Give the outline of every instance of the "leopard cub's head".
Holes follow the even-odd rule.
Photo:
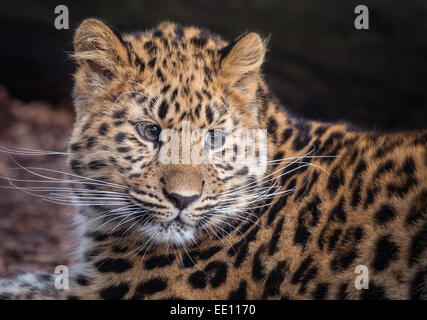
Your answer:
[[[200,235],[207,233],[217,234],[253,218],[250,208],[263,190],[260,186],[266,171],[266,134],[261,124],[259,108],[264,102],[259,92],[265,90],[260,73],[265,51],[264,43],[256,33],[248,33],[230,43],[204,30],[164,22],[154,30],[118,35],[99,20],[89,19],[82,22],[75,35],[73,57],[78,65],[75,74],[74,98],[76,121],[70,144],[69,164],[77,179],[83,182],[74,189],[76,205],[89,206],[81,213],[93,216],[97,228],[138,233],[155,243],[183,245],[193,241]]]

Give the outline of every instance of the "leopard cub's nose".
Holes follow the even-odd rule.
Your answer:
[[[198,199],[202,193],[204,182],[202,172],[200,168],[192,165],[182,164],[169,164],[161,167],[161,175],[160,182],[164,196],[180,210],[187,208],[192,203]]]
[[[167,194],[167,196],[169,199],[174,205],[176,207],[180,210],[182,210],[189,206],[190,204],[199,198],[199,195],[188,196],[184,196],[176,193],[169,193],[171,194]]]

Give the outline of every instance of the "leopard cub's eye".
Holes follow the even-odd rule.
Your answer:
[[[137,124],[136,128],[141,137],[149,141],[158,141],[159,139],[160,134],[161,130],[160,126],[156,125],[140,123],[141,124]]]
[[[223,131],[219,130],[209,130],[205,135],[205,144],[207,148],[213,150],[219,148],[224,145],[225,141],[225,135]]]

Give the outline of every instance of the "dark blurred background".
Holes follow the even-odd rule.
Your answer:
[[[23,148],[64,151],[74,118],[70,99],[73,65],[67,55],[71,50],[73,31],[84,18],[99,17],[120,31],[134,31],[153,27],[163,19],[205,27],[231,40],[245,31],[255,31],[266,37],[271,36],[267,58],[264,68],[268,84],[287,107],[295,113],[309,118],[333,121],[343,119],[363,127],[384,130],[427,128],[427,0],[369,0],[361,2],[350,0],[201,0],[197,1],[183,0],[57,1],[50,0],[40,1],[2,0],[0,4],[0,145]],[[69,234],[73,212],[72,208],[51,204],[16,190],[0,189],[0,274],[35,268],[52,272],[56,265],[69,263],[67,256],[75,240]],[[66,170],[64,156],[41,157],[29,156],[16,158],[24,166]],[[360,4],[368,5],[370,13],[370,30],[359,31],[354,28],[354,7]],[[24,179],[35,178],[20,170],[12,170],[16,165],[0,152],[0,176]],[[69,8],[70,30],[56,30],[54,8],[63,3]]]
[[[188,24],[203,26],[231,39],[246,31],[256,31],[265,36],[271,35],[270,48],[264,69],[268,83],[285,104],[297,113],[311,118],[328,120],[347,119],[363,127],[391,129],[418,128],[426,127],[427,105],[427,0],[370,0],[366,1],[340,0],[201,0],[197,1],[187,0],[57,1],[50,0],[40,1],[2,0],[0,4],[0,83],[8,88],[12,96],[28,101],[41,99],[56,103],[70,100],[72,64],[66,53],[72,50],[71,44],[73,31],[85,17],[100,17],[121,31],[130,31],[149,28],[166,19]],[[367,5],[370,11],[370,30],[359,31],[354,28],[354,7],[359,4]],[[56,30],[54,26],[54,7],[60,4],[68,5],[70,15],[70,30]]]

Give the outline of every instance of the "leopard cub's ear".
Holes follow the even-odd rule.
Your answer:
[[[265,46],[263,41],[258,34],[252,32],[243,35],[232,42],[220,51],[220,75],[223,81],[229,84],[233,85],[243,78],[246,78],[258,74],[264,59],[265,53]]]
[[[95,19],[85,19],[76,30],[73,42],[74,46],[74,52],[72,55],[78,65],[77,75],[79,73],[84,75],[84,79],[88,82],[87,85],[99,87],[107,84],[119,73],[119,67],[125,65],[127,61],[127,49],[120,40],[109,27],[99,20]]]

